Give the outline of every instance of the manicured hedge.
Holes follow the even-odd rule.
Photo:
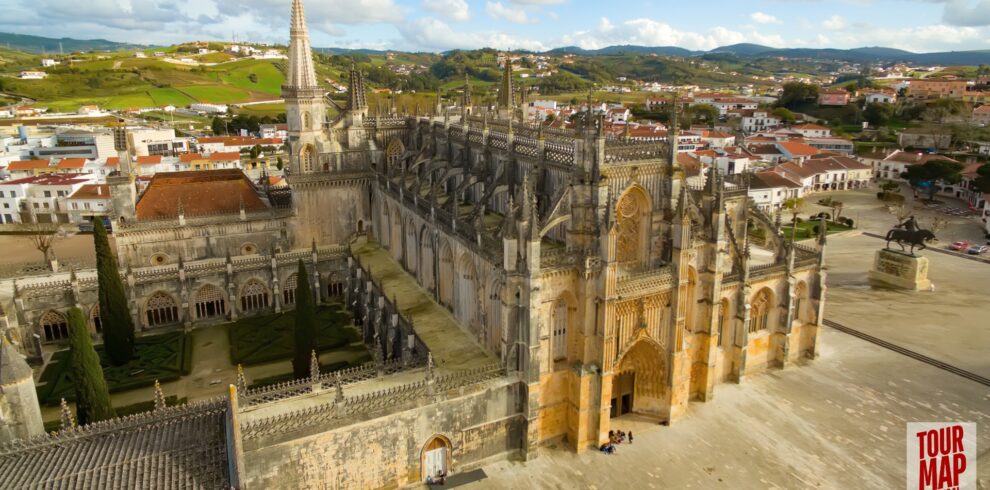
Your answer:
[[[294,310],[282,313],[246,318],[230,324],[228,330],[230,345],[230,356],[232,364],[241,364],[246,366],[262,364],[291,358],[293,354]],[[319,306],[316,313],[318,328],[316,340],[318,351],[323,352],[346,346],[360,339],[360,334],[350,326],[352,322],[351,314],[343,310],[339,304],[333,303]]]

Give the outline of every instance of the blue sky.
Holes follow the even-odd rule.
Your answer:
[[[828,47],[847,48],[876,45],[918,51],[990,49],[990,0],[775,0],[694,2],[658,0],[304,0],[314,46],[440,51],[454,48],[545,49],[568,45],[596,48],[617,44],[674,45],[690,49],[707,49],[743,41],[782,47]],[[0,31],[56,37],[97,38],[148,44],[162,44],[201,39],[243,40],[286,42],[291,0],[47,0],[0,0]]]

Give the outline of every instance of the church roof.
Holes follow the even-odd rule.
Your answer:
[[[33,489],[48,488],[71,489],[109,488],[150,489],[213,489],[230,487],[225,430],[226,404],[222,399],[136,415],[93,424],[56,436],[49,436],[0,448],[0,480],[4,489]]]
[[[179,201],[186,216],[230,214],[239,212],[242,202],[245,212],[265,211],[268,207],[260,197],[253,183],[238,169],[156,173],[136,205],[136,215],[139,220],[174,218],[178,216]]]

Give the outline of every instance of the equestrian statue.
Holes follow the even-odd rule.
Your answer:
[[[926,242],[931,242],[937,240],[933,232],[929,230],[923,230],[919,228],[914,216],[910,216],[907,220],[897,225],[886,234],[886,249],[890,250],[890,244],[893,240],[901,247],[902,251],[906,251],[904,244],[906,243],[910,245],[909,255],[914,256],[915,248],[919,246],[918,251],[926,249]]]

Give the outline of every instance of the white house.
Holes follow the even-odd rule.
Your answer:
[[[801,124],[790,127],[791,130],[798,133],[803,137],[807,138],[814,137],[832,137],[831,129],[815,124]]]
[[[26,70],[20,72],[19,77],[21,79],[43,79],[47,77],[47,73],[43,71],[32,71]]]
[[[767,111],[754,111],[749,115],[744,115],[741,119],[741,128],[744,133],[752,133],[774,128],[780,126],[782,122],[780,118]],[[750,114],[748,112],[744,114]]]
[[[66,199],[70,216],[70,221],[74,223],[80,223],[86,221],[92,221],[94,217],[98,217],[107,216],[111,211],[111,198],[108,185],[104,184],[87,184],[82,186]]]

